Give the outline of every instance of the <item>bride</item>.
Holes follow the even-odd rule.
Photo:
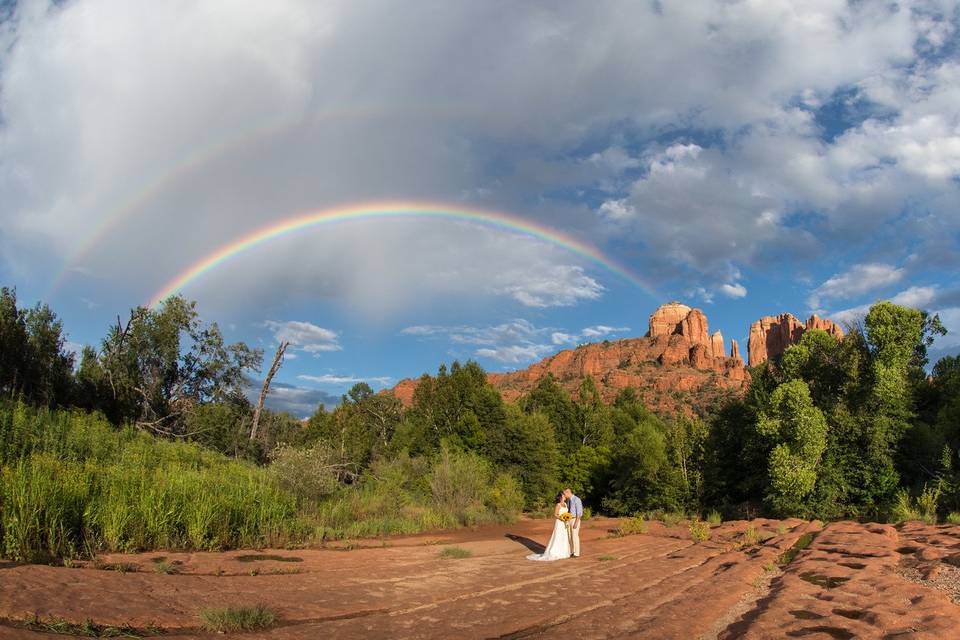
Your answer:
[[[571,555],[569,537],[566,524],[560,518],[561,515],[568,512],[563,493],[557,494],[555,509],[554,508],[555,522],[553,532],[549,542],[546,548],[542,554],[532,554],[527,556],[527,560],[542,561],[551,561],[563,559],[568,559]]]

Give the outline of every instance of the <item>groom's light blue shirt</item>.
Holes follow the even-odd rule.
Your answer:
[[[573,517],[583,517],[583,507],[581,499],[577,495],[572,495],[569,500],[568,510]]]

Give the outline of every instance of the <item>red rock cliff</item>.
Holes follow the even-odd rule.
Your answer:
[[[804,323],[788,312],[777,316],[765,316],[751,325],[748,343],[749,366],[755,366],[769,359],[779,357],[790,346],[799,342],[805,332],[812,329],[820,329],[838,338],[843,338],[843,332],[839,325],[828,319],[822,319],[814,314]]]

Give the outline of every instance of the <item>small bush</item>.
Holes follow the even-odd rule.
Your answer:
[[[297,496],[301,502],[317,502],[334,493],[339,486],[338,478],[339,468],[335,461],[333,453],[327,446],[319,443],[307,448],[296,448],[283,443],[270,452],[270,472],[282,488]]]
[[[459,547],[446,547],[439,553],[440,557],[446,559],[457,559],[468,558],[472,556],[472,551]]]
[[[692,540],[697,543],[709,540],[710,536],[710,527],[708,523],[700,520],[692,520],[689,525],[689,529]]]
[[[720,513],[716,510],[711,510],[707,515],[706,522],[712,525],[718,525],[722,523],[722,518]]]
[[[498,519],[507,522],[513,521],[522,510],[525,498],[519,482],[509,473],[499,473],[490,489],[487,498],[487,504]]]
[[[935,525],[937,522],[937,510],[939,499],[941,495],[941,489],[939,485],[936,485],[932,488],[926,485],[918,498],[916,502],[920,517],[926,524]]]
[[[584,521],[590,520],[592,516],[592,511],[590,507],[584,507],[583,512],[582,518],[580,518]]]
[[[623,535],[646,534],[648,526],[643,514],[637,514],[628,519],[621,525],[620,529]]]
[[[751,546],[756,545],[760,539],[759,533],[755,527],[751,522],[742,535],[741,541],[744,546]]]
[[[954,525],[960,525],[960,512],[950,512],[946,518],[946,523]]]
[[[909,493],[905,488],[901,488],[896,492],[891,511],[891,520],[896,523],[914,520],[919,520],[922,518],[921,514],[915,507],[913,502],[910,497]]]
[[[431,471],[429,483],[433,499],[439,509],[457,519],[461,524],[470,525],[475,524],[484,510],[484,505],[488,492],[490,473],[490,464],[478,455],[473,453],[452,451],[444,445]]]
[[[661,517],[664,526],[669,527],[667,528],[676,526],[681,523],[684,519],[684,515],[680,513],[676,512],[664,512]]]
[[[209,631],[224,633],[261,629],[269,626],[276,621],[276,615],[272,610],[263,605],[241,606],[221,608],[210,608],[202,610],[200,614],[205,629]]]

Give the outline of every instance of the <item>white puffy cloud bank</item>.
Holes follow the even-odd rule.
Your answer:
[[[33,0],[7,10],[0,31],[0,248],[4,270],[14,278],[44,282],[69,268],[63,287],[94,301],[113,294],[145,299],[186,267],[234,238],[295,213],[379,199],[430,199],[505,210],[598,244],[664,290],[692,290],[736,300],[747,296],[746,273],[819,261],[838,262],[836,276],[811,289],[811,307],[843,308],[845,297],[907,280],[904,264],[920,273],[927,255],[955,261],[960,217],[960,71],[957,3],[950,1],[850,2],[846,0],[752,1],[486,3],[275,0],[271,2],[80,0],[52,3]],[[338,300],[369,315],[382,315],[438,296],[485,295],[527,308],[569,306],[604,296],[606,274],[557,247],[502,231],[439,221],[371,221],[317,228],[251,249],[191,282],[188,294],[217,309],[256,305],[261,320],[289,296]],[[538,356],[539,339],[487,354],[504,362]],[[306,345],[335,346],[335,337]]]

